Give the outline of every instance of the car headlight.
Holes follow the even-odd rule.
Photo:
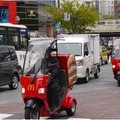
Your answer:
[[[77,62],[76,60],[76,65],[79,66],[83,66],[84,65],[84,61],[82,60],[78,60]]]
[[[25,92],[25,88],[22,87],[22,94],[26,93]]]
[[[38,94],[44,94],[45,92],[45,88],[39,88],[38,90]]]

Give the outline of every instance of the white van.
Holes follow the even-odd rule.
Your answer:
[[[99,77],[100,73],[100,49],[99,34],[82,34],[78,35],[77,33],[77,35],[73,34],[74,35],[67,35],[63,36],[62,34],[62,39],[61,37],[58,41],[58,53],[61,54],[74,54],[76,56],[77,72],[77,77],[80,78],[84,78],[84,82],[86,82],[86,84],[89,80],[90,74],[94,74],[94,77],[97,78]]]

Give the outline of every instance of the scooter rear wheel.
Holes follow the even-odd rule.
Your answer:
[[[76,104],[74,100],[72,102],[72,107],[71,108],[67,108],[66,111],[67,115],[72,116],[75,114],[76,110]]]
[[[29,108],[26,108],[25,111],[25,119],[39,119],[40,117],[40,111],[38,110],[33,110]]]

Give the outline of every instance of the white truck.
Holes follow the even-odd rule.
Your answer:
[[[78,78],[82,78],[83,81],[87,83],[89,81],[90,75],[91,74],[93,74],[95,78],[99,78],[100,72],[100,47],[99,34],[74,34],[70,35],[62,35],[62,37],[60,37],[57,43],[58,43],[58,53],[61,54],[74,54],[76,58],[77,70],[77,74],[78,80],[82,80]]]

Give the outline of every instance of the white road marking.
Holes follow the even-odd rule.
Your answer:
[[[14,115],[15,114],[0,114],[0,120]]]
[[[88,118],[69,118],[67,119],[62,119],[65,120],[92,120]],[[40,120],[46,120],[50,117],[40,117]]]
[[[50,117],[40,117],[40,120],[46,120]]]
[[[90,120],[92,119],[86,118],[69,118],[66,120]]]
[[[0,112],[0,120],[7,118],[14,115],[15,114],[1,114]],[[65,119],[66,120],[92,120],[88,118],[67,118],[69,119]],[[49,117],[40,117],[40,120],[45,120],[49,119]],[[24,118],[23,120],[25,120]],[[63,120],[64,120],[64,119],[63,119]]]

